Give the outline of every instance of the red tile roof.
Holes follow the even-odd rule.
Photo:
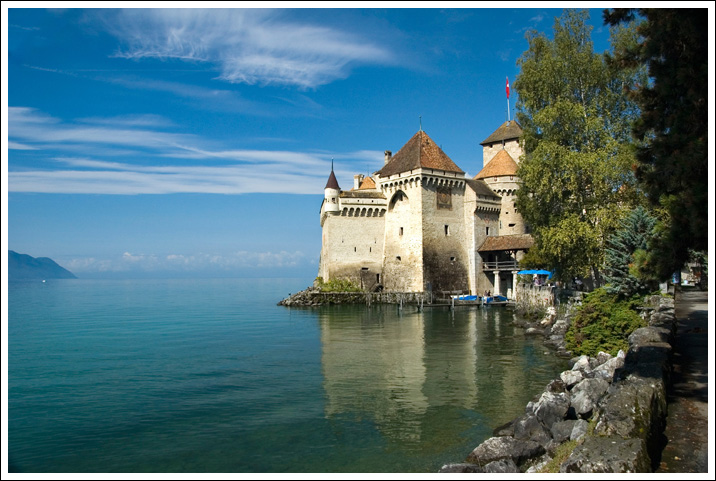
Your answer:
[[[503,141],[504,140],[514,140],[519,138],[522,133],[522,128],[515,120],[511,120],[504,123],[484,141],[479,145],[485,145]]]
[[[368,176],[366,176],[363,180],[359,187],[359,189],[375,189],[376,185],[372,178]]]
[[[505,150],[500,150],[474,178],[475,179],[482,179],[490,177],[504,176],[511,175],[513,176],[517,174],[518,165]]]
[[[381,170],[376,173],[382,177],[387,177],[391,175],[397,174],[420,168],[428,168],[450,172],[464,173],[440,148],[424,131],[420,130],[401,148]]]
[[[519,250],[527,250],[533,246],[534,240],[530,234],[514,234],[516,235],[492,236],[488,236],[478,250],[480,252],[498,251]]]

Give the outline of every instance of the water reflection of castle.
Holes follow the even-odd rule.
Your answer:
[[[320,320],[324,385],[326,397],[325,412],[327,418],[342,415],[354,416],[356,420],[373,422],[378,430],[387,438],[404,443],[417,443],[428,433],[432,440],[444,433],[446,439],[466,429],[466,412],[478,411],[486,416],[490,429],[503,422],[501,400],[524,396],[524,385],[529,375],[514,349],[519,349],[510,332],[506,338],[497,332],[507,319],[498,320],[494,315],[472,309],[454,312],[434,311],[396,315],[394,306],[351,310],[351,315],[342,320],[332,313],[322,314]],[[447,420],[433,416],[437,408],[452,410],[456,414]]]

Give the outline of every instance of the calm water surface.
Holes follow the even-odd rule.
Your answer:
[[[127,281],[70,280],[12,283],[8,286],[8,453],[11,472],[436,472],[443,464],[460,461],[495,428],[522,413],[526,403],[567,365],[550,354],[539,339],[524,338],[522,330],[512,326],[513,312],[505,308],[426,309],[422,314],[409,305],[401,312],[394,306],[330,306],[312,309],[290,309],[275,305],[280,299],[307,286],[306,279],[220,279],[212,280],[149,280]]]

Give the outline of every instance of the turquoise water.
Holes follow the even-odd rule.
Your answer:
[[[45,283],[11,283],[8,287],[8,452],[10,472],[270,472],[283,473],[436,472],[444,463],[459,462],[496,427],[522,413],[526,403],[566,366],[547,352],[540,339],[527,338],[511,324],[514,313],[505,307],[441,309],[426,309],[421,314],[411,305],[400,311],[394,306],[329,306],[311,309],[291,309],[275,305],[282,298],[307,286],[306,279],[218,279],[214,280],[49,280]]]

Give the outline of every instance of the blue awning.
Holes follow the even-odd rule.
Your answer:
[[[520,275],[535,275],[533,274],[542,275],[548,275],[551,279],[552,273],[552,272],[543,269],[539,269],[537,270],[533,269],[531,270],[523,270],[518,272],[517,274]]]

